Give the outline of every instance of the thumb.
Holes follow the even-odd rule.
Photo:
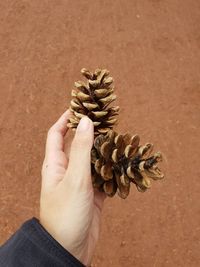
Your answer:
[[[79,186],[75,188],[80,189],[80,190],[84,188],[86,189],[91,186],[91,149],[93,144],[94,134],[94,129],[92,121],[86,116],[84,116],[80,121],[76,131],[76,133],[71,145],[71,148],[69,156],[69,162],[66,174],[66,179],[71,183],[76,186]]]

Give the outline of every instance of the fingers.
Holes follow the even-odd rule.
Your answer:
[[[66,134],[68,129],[67,124],[69,118],[71,114],[69,110],[67,110],[57,121],[50,129],[48,133],[46,144],[46,156],[48,156],[50,154],[54,154],[58,152],[59,151],[63,151],[64,147],[64,137]]]
[[[71,145],[71,149],[70,151],[68,169],[67,168],[66,178],[68,183],[71,182],[76,186],[77,185],[77,189],[87,189],[89,186],[91,189],[91,157],[90,159],[91,150],[93,143],[94,133],[93,124],[91,120],[87,117],[85,115],[80,121],[80,122],[77,128],[76,133]]]

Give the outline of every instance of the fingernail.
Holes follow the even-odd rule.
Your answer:
[[[90,126],[90,121],[88,117],[86,116],[84,116],[80,121],[77,128],[77,132],[83,132],[88,130]]]

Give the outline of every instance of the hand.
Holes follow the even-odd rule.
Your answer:
[[[91,180],[90,154],[93,143],[93,122],[86,116],[82,118],[77,128],[75,136],[72,142],[70,151],[65,151],[64,138],[67,132],[67,122],[70,116],[70,111],[66,111],[50,129],[47,137],[45,157],[42,168],[42,184],[40,204],[40,222],[49,233],[67,250],[84,264],[89,265],[91,261],[98,238],[99,232],[101,212],[105,195],[102,193],[94,191]],[[69,154],[69,159],[66,155]]]

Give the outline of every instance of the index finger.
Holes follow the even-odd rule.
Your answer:
[[[71,114],[70,110],[68,110],[61,115],[61,116],[51,128],[49,129],[47,137],[46,146],[46,154],[53,153],[55,153],[59,151],[64,151],[64,137],[66,134],[68,129],[67,124],[69,117],[70,119]]]

